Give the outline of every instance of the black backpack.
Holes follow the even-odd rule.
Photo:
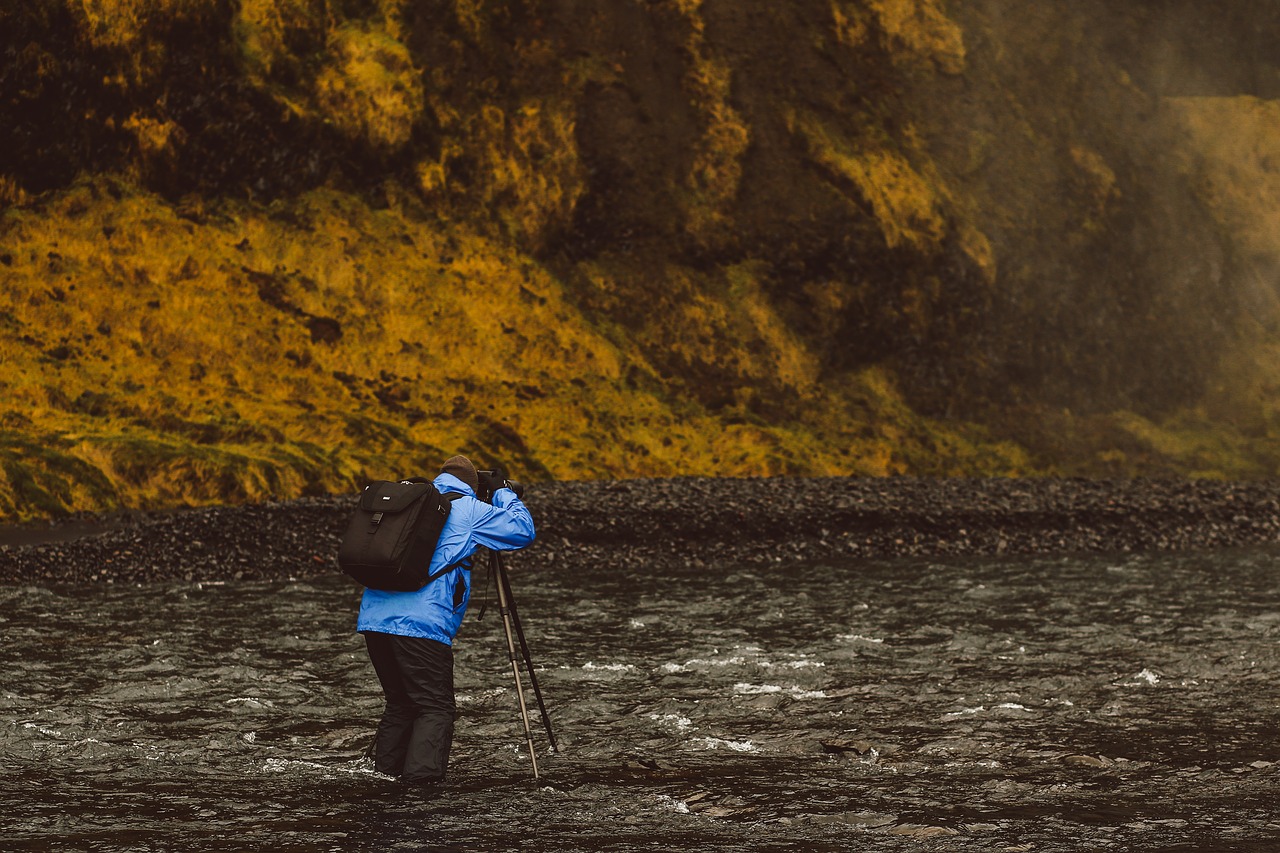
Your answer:
[[[429,574],[430,563],[453,501],[463,495],[457,493],[441,494],[430,481],[419,477],[397,482],[377,481],[366,487],[341,542],[338,555],[338,566],[356,581],[371,589],[393,591],[415,591],[455,567],[446,567],[434,575]]]

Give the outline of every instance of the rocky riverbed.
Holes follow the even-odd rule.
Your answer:
[[[525,495],[538,527],[538,542],[512,560],[511,567],[536,569],[557,561],[588,562],[624,571],[727,557],[746,565],[821,559],[831,556],[933,556],[1197,550],[1266,543],[1280,540],[1280,482],[1250,482],[896,478],[740,479],[682,478],[678,479],[563,482],[531,485]],[[297,578],[336,572],[335,553],[355,500],[354,495],[69,520],[42,526],[0,529],[0,583],[123,582]]]
[[[527,494],[540,528],[539,542],[509,562],[560,752],[549,752],[534,718],[543,782],[531,786],[501,619],[469,615],[456,651],[459,717],[449,785],[425,801],[377,778],[364,754],[384,701],[353,624],[359,588],[338,574],[333,559],[353,496],[98,519],[6,532],[11,544],[0,551],[0,679],[8,688],[0,701],[0,801],[7,802],[6,849],[189,849],[232,838],[238,850],[286,843],[288,849],[419,849],[428,837],[441,849],[810,851],[1033,850],[1279,850],[1280,594],[1273,546],[1278,530],[1278,488],[1264,484],[1051,481],[815,480],[688,480],[539,484]]]

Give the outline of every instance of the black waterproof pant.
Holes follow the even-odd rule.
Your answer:
[[[377,730],[374,759],[376,770],[412,783],[438,782],[444,780],[453,735],[455,708],[452,647],[433,640],[366,631],[367,649],[386,698],[386,708]]]

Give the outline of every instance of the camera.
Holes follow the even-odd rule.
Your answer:
[[[478,497],[486,502],[490,502],[495,491],[501,488],[510,488],[519,498],[523,498],[524,489],[522,484],[513,480],[506,479],[502,468],[487,470],[478,470]]]

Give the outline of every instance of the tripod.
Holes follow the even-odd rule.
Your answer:
[[[518,637],[522,660],[537,701],[552,750],[558,753],[558,748],[532,663],[529,650],[519,618],[503,556],[499,551],[490,550],[490,575],[495,577],[500,611],[506,636],[508,651],[515,683],[523,725],[535,781],[540,777],[527,707],[521,681],[515,641]]]

